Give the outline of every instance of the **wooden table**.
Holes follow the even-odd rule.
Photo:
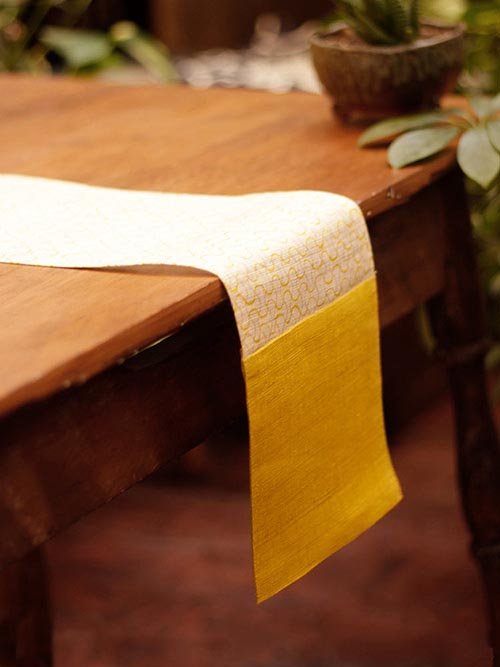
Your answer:
[[[121,88],[97,84],[0,76],[0,171],[69,179],[102,185],[168,191],[231,194],[272,190],[317,189],[341,193],[359,201],[368,219],[378,273],[381,326],[386,326],[429,300],[441,353],[448,364],[457,422],[457,448],[464,507],[473,535],[473,550],[484,576],[490,608],[495,667],[500,667],[500,452],[488,404],[482,361],[487,345],[464,189],[451,150],[436,160],[401,171],[389,170],[382,150],[362,151],[356,148],[357,130],[338,127],[332,120],[326,99],[299,93],[283,96],[247,91],[195,91],[184,88]],[[4,572],[0,595],[0,665],[31,667],[51,664],[49,615],[40,545],[64,528],[153,472],[156,468],[200,443],[210,432],[245,410],[236,330],[223,287],[216,277],[191,270],[156,267],[122,270],[73,270],[0,265],[0,565]]]

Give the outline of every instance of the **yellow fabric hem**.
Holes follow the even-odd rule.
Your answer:
[[[382,412],[377,295],[375,276],[359,285],[327,307],[307,318],[278,338],[243,360],[246,383],[251,445],[250,456],[254,566],[257,599],[260,603],[292,583],[376,522],[401,499],[401,492],[387,449]]]

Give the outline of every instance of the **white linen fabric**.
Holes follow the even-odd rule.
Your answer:
[[[182,265],[207,270],[219,276],[228,290],[239,329],[243,357],[247,356],[291,328],[295,324],[349,291],[374,273],[370,242],[362,212],[352,200],[336,194],[316,191],[296,191],[227,196],[177,194],[123,190],[17,175],[0,175],[0,261],[59,267],[97,267],[144,264]]]

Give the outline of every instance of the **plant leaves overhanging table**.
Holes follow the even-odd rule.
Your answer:
[[[21,173],[126,188],[235,195],[255,191],[313,189],[337,192],[358,200],[368,220],[378,274],[381,327],[388,325],[429,300],[436,334],[448,368],[456,415],[458,468],[464,508],[473,536],[473,550],[485,578],[496,667],[500,667],[500,450],[488,403],[483,364],[487,343],[465,192],[452,149],[437,159],[397,172],[386,167],[384,150],[360,151],[356,146],[357,130],[334,124],[325,99],[301,93],[279,96],[261,92],[212,90],[197,91],[182,87],[121,88],[97,83],[0,76],[0,172]],[[28,667],[51,665],[50,614],[40,544],[154,471],[157,467],[199,444],[209,433],[245,410],[236,330],[223,287],[216,277],[187,269],[145,267],[122,270],[76,270],[0,265],[0,560],[2,591],[0,598],[0,663]]]

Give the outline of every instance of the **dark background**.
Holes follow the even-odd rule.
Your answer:
[[[247,44],[252,34],[255,20],[260,14],[267,12],[278,13],[282,19],[284,28],[289,29],[298,26],[307,19],[321,17],[329,12],[332,7],[330,0],[151,0],[141,3],[131,0],[94,0],[87,13],[84,22],[87,27],[106,28],[114,22],[125,19],[131,20],[146,28],[163,40],[174,54],[221,47],[237,48]]]

